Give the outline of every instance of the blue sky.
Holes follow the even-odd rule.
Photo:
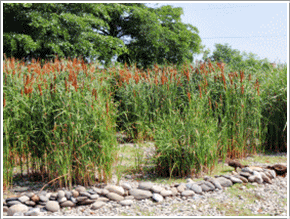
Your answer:
[[[217,43],[223,44],[228,43],[233,49],[237,49],[248,53],[251,52],[258,55],[260,59],[267,58],[272,62],[287,62],[287,6],[287,2],[281,3],[244,3],[240,2],[224,3],[198,3],[193,2],[189,3],[159,3],[158,6],[167,5],[171,5],[174,7],[182,7],[184,12],[181,18],[184,23],[188,23],[198,28],[200,37],[202,38],[202,44],[204,45],[212,51],[215,49],[214,44]],[[195,56],[195,59],[200,59],[202,56]],[[234,38],[217,38],[219,37],[236,37]],[[153,7],[154,3],[149,5]],[[246,37],[244,38],[236,38],[238,37]]]

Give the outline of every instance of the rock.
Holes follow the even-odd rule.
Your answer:
[[[244,182],[240,179],[236,177],[232,176],[230,176],[230,180],[234,183],[242,183]]]
[[[105,197],[100,197],[96,200],[98,201],[107,202],[111,199],[109,199]]]
[[[59,203],[56,201],[48,201],[45,206],[45,207],[48,211],[55,212],[59,211],[60,207]]]
[[[187,181],[185,182],[190,183],[194,183],[194,181],[190,178],[189,178],[185,180]]]
[[[88,205],[93,203],[97,201],[95,200],[86,199],[86,200],[79,202],[78,201],[78,205]]]
[[[120,201],[120,204],[123,206],[129,206],[133,204],[133,200],[127,199],[128,200],[124,200]]]
[[[271,175],[271,179],[276,178],[276,174],[275,170],[273,170],[267,169],[266,172]]]
[[[83,201],[87,199],[89,198],[86,196],[79,196],[75,199],[79,202]]]
[[[220,183],[216,180],[212,178],[211,177],[208,181],[212,183],[215,187],[216,188],[222,190],[222,187]]]
[[[126,196],[125,199],[128,200],[126,199],[130,200],[133,200],[134,198],[134,196]]]
[[[65,197],[65,192],[63,190],[59,190],[57,194],[57,198],[60,199],[64,197]]]
[[[176,187],[172,187],[171,190],[173,196],[176,196],[178,193],[178,189],[177,191]]]
[[[160,193],[160,195],[162,195],[164,197],[171,196],[172,195],[172,191],[171,190],[167,190],[163,189]]]
[[[60,203],[62,203],[68,200],[67,199],[66,197],[61,197],[63,198],[59,198],[56,200]]]
[[[241,172],[247,172],[251,174],[252,174],[253,171],[252,170],[250,167],[245,167],[241,169]]]
[[[70,191],[72,192],[72,196],[76,198],[77,197],[79,196],[79,192],[75,190]]]
[[[45,206],[37,204],[37,205],[33,207],[35,208],[40,208],[41,211],[47,211],[45,208]]]
[[[40,214],[40,208],[33,208],[31,209],[25,213],[23,214],[26,216],[39,216]]]
[[[98,194],[92,194],[92,196],[91,194],[89,198],[92,200],[96,200],[100,197],[99,196]]]
[[[262,184],[263,182],[263,180],[261,176],[257,176],[255,180],[255,182],[259,183],[257,184]]]
[[[25,203],[25,202],[30,200],[31,199],[27,196],[25,195],[20,197],[19,196],[18,200],[23,203]]]
[[[14,216],[24,216],[23,212],[17,212],[12,215]]]
[[[181,193],[182,196],[186,196],[187,197],[188,196],[192,196],[196,193],[194,191],[190,190],[186,190]]]
[[[94,187],[92,189],[98,194],[102,194],[102,189]]]
[[[92,190],[94,189],[89,189],[87,192],[91,194],[92,196],[92,194],[96,194],[96,191]]]
[[[105,196],[110,192],[106,189],[102,189],[102,193],[101,194]]]
[[[186,188],[185,184],[180,184],[177,188],[178,192],[182,193]]]
[[[58,193],[52,193],[49,198],[51,200],[56,200],[58,195]]]
[[[76,198],[72,197],[71,198],[70,200],[74,203],[76,204],[78,201],[77,202]]]
[[[231,176],[229,175],[222,175],[219,177],[223,177],[230,180]]]
[[[248,167],[253,171],[255,171],[262,172],[263,170],[263,168],[254,166],[250,166],[252,167]]]
[[[125,192],[123,187],[111,185],[109,185],[104,188],[111,192],[115,193],[121,196],[123,196]]]
[[[147,190],[151,190],[151,189],[153,185],[151,182],[143,182],[139,183],[138,189]]]
[[[171,187],[178,187],[180,184],[181,183],[173,182],[171,185]]]
[[[76,204],[71,201],[65,201],[59,204],[61,205],[59,206],[64,207],[71,207],[76,206],[74,205]]]
[[[196,184],[194,183],[186,183],[185,186],[186,188],[184,189],[190,189],[191,188],[193,184]]]
[[[204,183],[201,183],[199,186],[201,187],[203,192],[206,192],[214,190],[214,189],[211,188]]]
[[[69,200],[71,198],[72,194],[73,193],[69,191],[65,191],[65,197]]]
[[[219,177],[215,179],[220,183],[221,186],[225,187],[229,187],[233,185],[232,181],[223,177]]]
[[[256,177],[257,176],[253,175],[249,177],[248,176],[248,181],[251,182],[255,182]]]
[[[33,195],[30,199],[36,203],[40,200],[39,196],[37,195]]]
[[[123,196],[128,196],[129,194],[129,190],[125,190],[125,192]]]
[[[250,182],[256,182],[260,184],[263,183],[263,180],[261,176],[259,175],[253,175],[249,177],[248,180]]]
[[[253,171],[253,175],[256,176],[255,181],[256,182],[260,184],[263,183],[263,180],[260,172],[256,171]]]
[[[267,183],[272,184],[272,182],[270,178],[263,172],[260,172],[260,174],[262,178],[263,181]]]
[[[122,183],[121,185],[124,189],[128,190],[132,189],[131,185],[128,183]]]
[[[206,181],[207,181],[211,178],[209,176],[205,176],[202,178]]]
[[[215,187],[211,182],[205,181],[202,183],[204,184],[210,188],[210,191],[215,190]]]
[[[49,199],[52,194],[51,192],[48,192],[46,195],[47,198]]]
[[[91,194],[87,192],[79,192],[80,197],[81,196],[85,196],[90,197]]]
[[[269,179],[273,179],[273,177],[271,173],[267,170],[263,172],[265,173],[263,174],[267,174],[266,175]]]
[[[152,192],[155,193],[160,193],[163,189],[163,188],[159,186],[153,185],[151,189]]]
[[[7,201],[9,202],[6,201],[7,206],[9,206],[9,207],[14,205],[21,204],[21,202],[17,200],[13,201]]]
[[[243,177],[247,178],[251,176],[251,173],[247,172],[240,172],[239,175],[241,175]]]
[[[238,179],[242,180],[243,183],[248,183],[248,182],[247,178],[242,176],[238,174],[237,173],[234,177],[238,178]]]
[[[44,202],[46,202],[50,199],[45,195],[40,195],[39,197],[39,201]]]
[[[50,197],[49,200],[56,201],[57,200],[56,197],[52,196],[54,197]]]
[[[164,189],[166,190],[170,190],[171,187],[167,185],[165,185]]]
[[[202,188],[197,184],[195,183],[194,182],[190,188],[190,190],[194,191],[194,193],[201,194],[202,194]]]
[[[94,210],[96,210],[104,206],[105,204],[106,206],[106,203],[101,201],[97,201],[91,205],[91,209]]]
[[[47,202],[39,201],[38,204],[41,205],[45,206]]]
[[[117,201],[125,200],[124,199],[124,197],[116,193],[112,192],[111,192],[107,194],[107,197],[112,200]]]
[[[9,216],[14,216],[14,214],[19,212],[24,213],[28,211],[29,209],[26,205],[19,203],[21,204],[17,204],[12,206],[8,209],[7,214]]]
[[[18,196],[11,196],[7,198],[6,201],[6,202],[13,201],[18,201]]]
[[[25,204],[29,206],[35,206],[37,204],[33,201],[29,201],[31,200],[25,202]]]
[[[157,202],[158,202],[158,203],[163,201],[164,200],[163,196],[157,193],[153,193],[152,199]]]
[[[28,192],[24,194],[26,195],[26,196],[30,198],[34,195],[36,194],[32,192]]]
[[[130,191],[129,189],[129,194],[133,196],[134,196],[134,198],[138,200],[142,199],[146,199],[152,197],[153,194],[149,191],[140,189],[131,189]]]
[[[78,186],[74,189],[80,193],[81,192],[86,192],[86,188],[83,186]]]

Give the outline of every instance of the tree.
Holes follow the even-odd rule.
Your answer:
[[[202,48],[201,44],[201,40],[198,34],[198,29],[190,24],[183,24],[181,21],[181,16],[183,12],[182,8],[173,8],[170,6],[162,6],[161,8],[151,9],[141,12],[145,15],[140,17],[140,13],[132,13],[132,19],[141,24],[136,26],[130,33],[133,40],[131,44],[128,46],[132,59],[140,65],[143,66],[151,65],[155,63],[162,64],[166,62],[177,64],[180,64],[186,61],[192,62],[194,53],[200,53]]]
[[[4,51],[8,57],[13,55],[17,58],[30,57],[38,57],[44,59],[56,54],[60,57],[70,57],[83,56],[91,59],[97,57],[108,62],[112,56],[126,51],[126,47],[121,39],[101,34],[96,31],[107,24],[99,17],[103,16],[107,16],[105,4],[79,4],[29,3],[5,3],[3,7],[4,11],[3,23],[4,29],[3,39],[4,43]]]
[[[203,55],[202,60],[204,61],[208,61],[206,60],[210,59],[210,55],[209,57],[210,53],[210,49],[208,48],[203,50]]]
[[[119,62],[133,62],[143,67],[149,66],[155,63],[162,64],[166,62],[171,62],[175,64],[179,64],[185,61],[192,61],[192,57],[194,53],[199,53],[201,49],[201,40],[198,34],[197,28],[181,22],[182,8],[173,8],[170,6],[164,6],[160,8],[151,8],[139,3],[79,3],[75,4],[63,3],[6,3],[2,5],[4,10],[3,23],[4,29],[3,33],[4,51],[8,57],[13,56],[17,58],[48,58],[56,54],[60,57],[74,57],[81,56],[92,60],[96,58],[109,64],[113,57],[117,57]]]
[[[269,60],[265,59],[260,59],[256,54],[243,52],[242,53],[238,50],[237,49],[233,49],[227,44],[221,45],[223,44],[215,44],[215,50],[213,51],[213,55],[210,57],[212,61],[222,62],[227,63],[227,65],[231,67],[235,70],[240,70],[249,69],[256,70],[260,68],[269,68],[270,63]]]
[[[216,47],[211,58],[215,61],[219,62],[221,61],[228,64],[230,63],[243,61],[242,60],[242,55],[241,55],[239,50],[235,49],[233,49],[227,44],[221,45],[223,44],[215,44],[215,48]]]

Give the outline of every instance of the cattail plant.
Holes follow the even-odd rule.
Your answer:
[[[162,176],[183,176],[213,169],[218,159],[227,157],[236,158],[261,150],[263,145],[268,145],[268,148],[278,150],[286,148],[287,112],[286,66],[282,69],[277,68],[268,72],[233,71],[223,63],[209,62],[194,66],[185,63],[178,67],[174,65],[160,66],[155,64],[152,69],[139,69],[135,66],[114,67],[101,70],[92,65],[87,65],[83,60],[76,58],[47,61],[41,66],[39,61],[33,60],[31,64],[27,65],[14,59],[5,58],[3,63],[4,79],[3,119],[4,179],[6,188],[12,183],[13,163],[9,159],[11,155],[17,157],[22,170],[25,164],[31,175],[39,175],[43,179],[53,179],[59,177],[59,186],[70,186],[74,183],[87,185],[94,183],[96,170],[99,180],[106,181],[110,179],[114,162],[117,158],[115,132],[120,131],[125,133],[130,141],[137,143],[147,140],[155,141],[157,155],[154,158],[156,171]]]
[[[101,77],[97,72],[87,71],[84,63],[76,59],[72,61],[62,60],[61,66],[58,61],[45,63],[41,68],[39,61],[34,61],[29,65],[21,67],[21,71],[14,73],[22,76],[12,80],[13,74],[9,74],[12,60],[8,59],[3,62],[10,67],[3,72],[8,77],[4,87],[5,97],[4,118],[3,122],[5,139],[4,143],[5,159],[5,184],[7,188],[11,185],[13,164],[10,160],[11,153],[16,157],[20,155],[26,155],[20,159],[21,171],[23,171],[23,165],[26,164],[27,168],[32,170],[29,174],[39,175],[42,180],[49,180],[59,177],[59,186],[70,186],[74,183],[83,184],[93,184],[95,180],[95,171],[100,172],[103,178],[98,180],[109,180],[112,173],[112,167],[115,157],[115,149],[116,145],[115,130],[116,115],[115,108],[109,88],[103,89],[105,85],[101,87],[98,80],[91,81],[92,77]],[[91,86],[94,90],[94,96],[89,90]],[[16,66],[18,61],[14,60]]]

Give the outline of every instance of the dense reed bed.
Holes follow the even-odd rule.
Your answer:
[[[3,89],[4,97],[3,120],[4,176],[4,184],[11,184],[13,167],[19,164],[22,172],[24,163],[29,175],[41,176],[43,180],[49,180],[60,177],[58,181],[61,186],[70,186],[74,183],[85,184],[95,183],[95,173],[98,171],[100,180],[107,180],[111,177],[112,164],[115,160],[116,147],[117,143],[115,135],[115,129],[116,111],[110,91],[110,85],[101,77],[102,73],[78,59],[70,60],[57,60],[53,62],[48,62],[41,66],[39,62],[33,61],[28,65],[13,59],[4,59],[4,66]]]
[[[245,156],[261,149],[261,142],[263,138],[261,122],[262,112],[259,81],[256,76],[243,71],[237,72],[231,72],[225,71],[224,66],[218,63],[209,63],[194,67],[186,64],[179,69],[173,66],[156,67],[153,71],[142,72],[133,68],[130,72],[123,69],[119,71],[119,87],[116,92],[117,98],[120,102],[119,111],[124,113],[119,118],[119,127],[123,127],[137,141],[149,137],[155,140],[157,149],[156,162],[156,168],[160,175],[169,176],[173,175],[182,176],[206,170],[211,170],[217,162],[219,157],[227,157],[236,158]]]
[[[118,159],[116,153],[117,146],[116,131],[124,132],[130,140],[136,143],[148,140],[155,141],[156,153],[154,157],[156,172],[162,176],[183,176],[213,170],[219,158],[238,158],[267,149],[279,151],[286,151],[287,91],[287,66],[253,72],[248,70],[242,71],[233,71],[222,64],[209,62],[198,65],[185,64],[179,67],[173,65],[161,66],[156,65],[151,69],[141,70],[133,66],[116,67],[100,70],[84,63],[81,59],[67,60],[56,60],[42,65],[35,61],[28,65],[13,59],[4,59],[4,106],[3,110],[4,138],[4,182],[7,186],[11,183],[13,166],[18,165],[22,168],[24,164],[34,173],[50,179],[61,177],[60,185],[70,186],[74,183],[89,184],[93,182],[95,169],[99,174],[99,180],[108,180],[111,175],[113,163]]]

